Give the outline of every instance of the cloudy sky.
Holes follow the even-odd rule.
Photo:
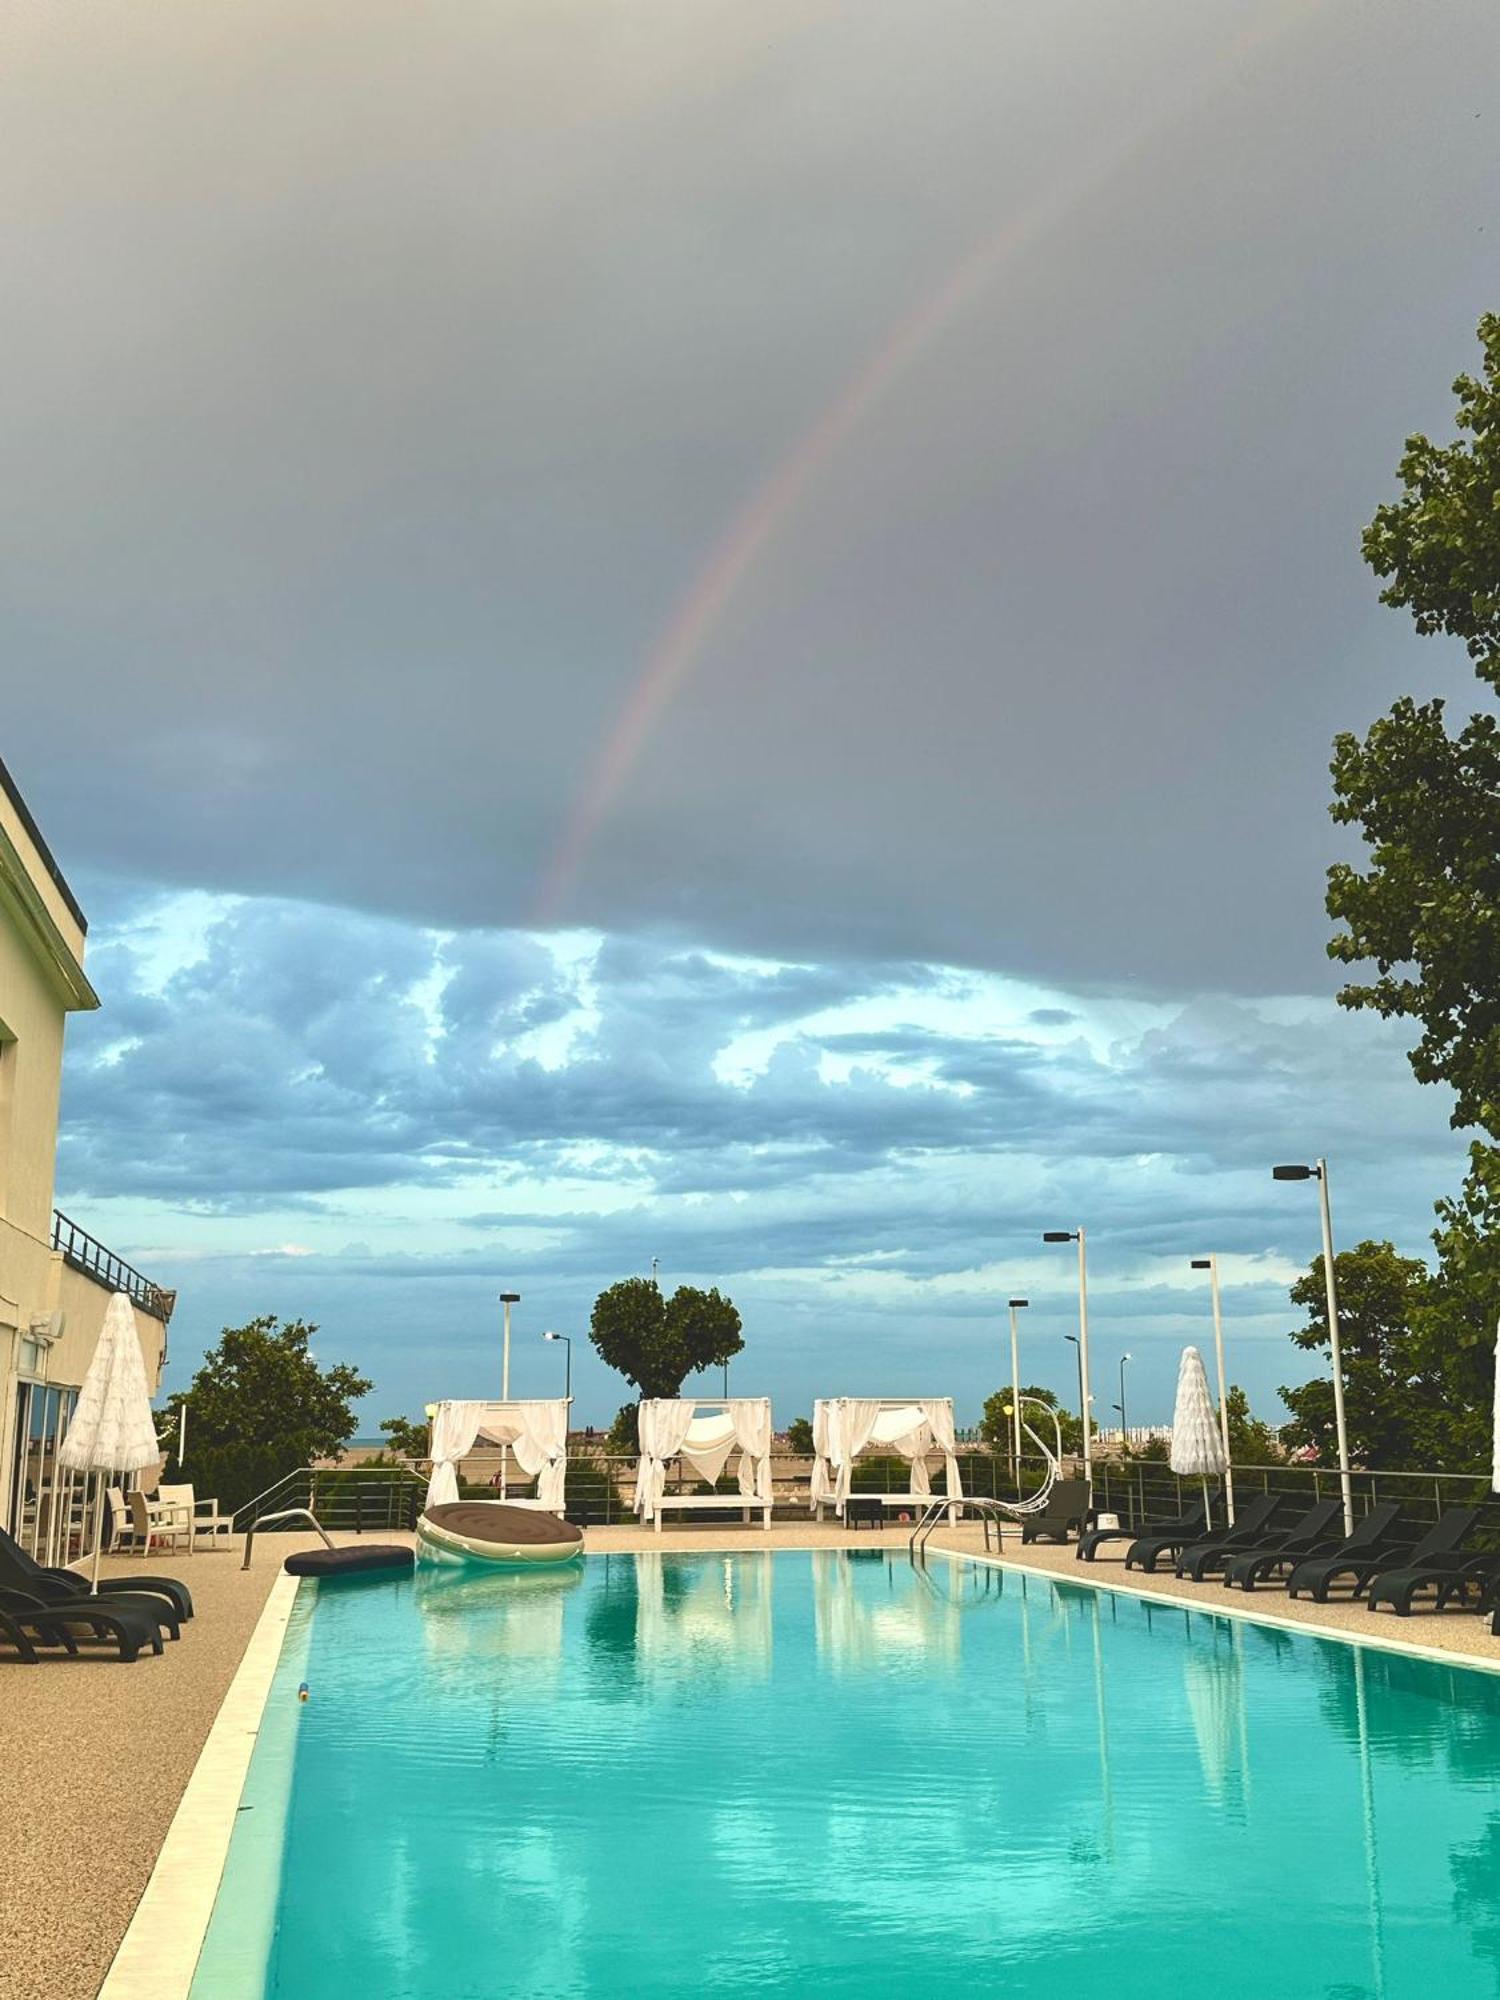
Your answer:
[[[1236,1374],[1263,1406],[1295,1375],[1284,1286],[1317,1247],[1313,1194],[1269,1182],[1272,1159],[1330,1155],[1339,1232],[1424,1248],[1432,1201],[1462,1173],[1445,1101],[1409,1081],[1400,1033],[1338,1012],[1323,946],[1328,741],[1407,689],[1469,695],[1466,665],[1379,606],[1357,544],[1410,429],[1443,428],[1480,312],[1499,303],[1498,14],[1489,0],[1026,0],[526,0],[275,0],[149,9],[103,0],[88,10],[20,9],[0,39],[4,257],[0,613],[5,755],[92,914],[90,970],[106,1005],[73,1029],[58,1201],[180,1295],[175,1381],[225,1320],[304,1311],[379,1383],[365,1419],[495,1387],[497,1291],[521,1291],[515,1386],[544,1394],[560,1373],[542,1327],[583,1334],[595,1290],[659,1257],[665,1281],[724,1284],[745,1312],[750,1350],[734,1373],[790,1417],[818,1393],[952,1390],[968,1418],[996,1379],[1004,1297],[1029,1292],[1027,1374],[1069,1385],[1072,1266],[1038,1231],[1087,1223],[1100,1405],[1130,1349],[1133,1417],[1165,1416],[1180,1343],[1206,1327],[1187,1256],[1223,1253]],[[606,1418],[623,1389],[578,1348],[582,1415]]]

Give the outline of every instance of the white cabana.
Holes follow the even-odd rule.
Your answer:
[[[956,1456],[956,1434],[952,1398],[817,1399],[813,1409],[814,1459],[809,1501],[821,1521],[825,1504],[831,1502],[841,1518],[850,1494],[853,1463],[865,1450],[898,1454],[910,1462],[908,1493],[870,1495],[888,1506],[925,1502],[932,1496],[926,1457],[935,1449],[944,1456],[947,1499],[955,1502],[963,1496]]]
[[[767,1397],[644,1399],[638,1409],[639,1460],[634,1501],[635,1511],[660,1532],[665,1508],[740,1508],[747,1523],[753,1510],[762,1512],[762,1526],[770,1528],[773,1497],[770,1462],[772,1435],[771,1404]],[[734,1451],[738,1450],[738,1495],[668,1495],[665,1491],[668,1462],[678,1459],[700,1480],[714,1486]]]
[[[448,1401],[434,1405],[431,1423],[432,1468],[425,1504],[428,1508],[459,1500],[457,1466],[479,1443],[510,1448],[523,1475],[537,1479],[535,1500],[509,1498],[509,1504],[564,1514],[570,1398],[548,1399],[495,1401]]]

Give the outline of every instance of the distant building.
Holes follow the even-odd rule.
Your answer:
[[[68,1013],[96,1008],[100,1003],[83,970],[86,920],[7,770],[0,762],[0,1387],[0,1523],[41,1555],[65,1561],[84,1544],[86,1493],[56,1465],[56,1452],[100,1333],[109,1294],[124,1289],[132,1299],[149,1380],[159,1384],[174,1294],[157,1288],[52,1207],[65,1022]]]

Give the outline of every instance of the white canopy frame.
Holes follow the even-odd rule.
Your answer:
[[[845,1515],[854,1462],[867,1450],[886,1450],[908,1458],[911,1468],[908,1492],[861,1495],[878,1500],[886,1508],[930,1501],[931,1485],[926,1459],[934,1449],[943,1455],[947,1498],[952,1504],[964,1497],[957,1462],[954,1410],[952,1398],[845,1398],[816,1399],[813,1410],[814,1460],[809,1501],[817,1519],[823,1520],[825,1506],[831,1503],[840,1519]],[[956,1503],[949,1508],[949,1521],[957,1521]]]
[[[513,1399],[497,1401],[448,1401],[435,1404],[431,1424],[432,1469],[425,1502],[427,1508],[459,1499],[457,1467],[479,1442],[501,1446],[503,1481],[504,1451],[511,1450],[523,1475],[537,1479],[536,1498],[506,1497],[510,1505],[564,1515],[571,1397],[548,1399]]]
[[[634,1503],[635,1512],[662,1533],[664,1511],[676,1508],[738,1508],[747,1525],[753,1512],[760,1512],[764,1529],[770,1529],[773,1500],[771,1469],[772,1423],[769,1397],[644,1398],[638,1409],[639,1458]],[[738,1451],[738,1495],[666,1494],[667,1464],[676,1458],[692,1469],[700,1479],[714,1486],[733,1452]]]

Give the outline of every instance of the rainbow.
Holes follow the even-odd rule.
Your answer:
[[[1096,150],[972,249],[935,289],[896,322],[814,422],[740,506],[681,597],[630,690],[578,794],[542,875],[531,918],[536,929],[561,923],[590,850],[660,719],[703,657],[707,640],[763,554],[794,517],[810,486],[911,365],[977,297],[1109,184],[1182,115],[1203,105],[1202,87],[1110,144]],[[1321,10],[1302,0],[1262,8],[1253,25],[1232,40],[1209,76],[1208,88],[1216,89],[1237,76],[1243,66]]]

